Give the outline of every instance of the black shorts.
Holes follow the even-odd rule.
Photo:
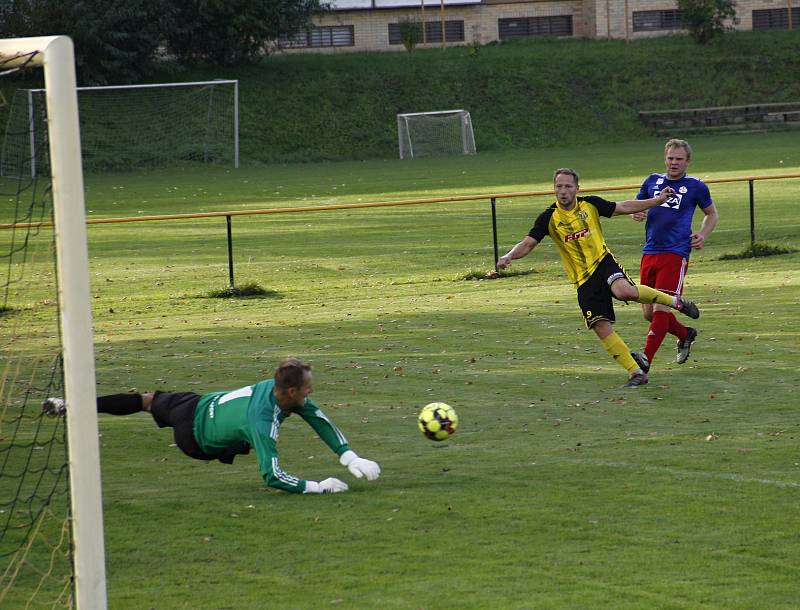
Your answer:
[[[601,320],[606,320],[613,323],[615,319],[615,314],[613,306],[613,295],[611,291],[611,284],[619,278],[627,280],[631,285],[635,285],[612,255],[608,254],[603,259],[591,276],[582,284],[578,288],[578,302],[583,314],[587,328],[592,328],[595,323]]]
[[[195,459],[206,460],[213,460],[217,457],[205,454],[200,448],[194,436],[193,429],[195,410],[201,396],[191,392],[176,393],[155,391],[150,410],[153,418],[159,427],[173,427],[175,444],[187,455]]]
[[[150,410],[153,418],[159,427],[172,427],[174,431],[174,437],[177,447],[188,456],[195,459],[207,461],[218,460],[223,463],[231,464],[236,456],[249,453],[251,447],[245,442],[237,443],[227,448],[223,452],[213,455],[206,454],[199,446],[193,432],[195,411],[201,396],[191,392],[176,393],[155,391]]]

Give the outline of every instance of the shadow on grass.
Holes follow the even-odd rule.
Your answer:
[[[718,260],[734,260],[788,254],[796,252],[795,249],[769,245],[765,242],[755,242],[739,253],[733,254],[725,254],[720,256]]]

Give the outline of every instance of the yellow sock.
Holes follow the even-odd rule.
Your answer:
[[[604,347],[609,354],[613,359],[630,373],[639,368],[639,366],[631,356],[629,348],[618,334],[613,332],[601,341]]]
[[[657,303],[665,306],[672,307],[674,306],[674,297],[660,291],[644,285],[637,285],[639,297],[636,302],[644,304],[648,304]]]

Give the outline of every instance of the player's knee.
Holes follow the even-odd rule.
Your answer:
[[[622,273],[619,273],[609,279],[611,292],[615,299],[626,301],[634,301],[638,299],[639,295],[638,288],[629,281]]]
[[[611,333],[613,329],[611,324],[609,321],[600,319],[595,322],[595,323],[591,325],[590,329],[595,332],[599,339],[603,339]]]
[[[151,405],[153,400],[154,392],[148,392],[146,393],[141,393],[142,401],[142,410],[149,412],[151,411]]]
[[[635,301],[639,298],[639,294],[637,288],[628,284],[620,283],[614,286],[613,294],[618,300],[627,301]]]

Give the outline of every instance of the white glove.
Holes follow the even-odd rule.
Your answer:
[[[380,474],[380,467],[376,462],[361,458],[352,450],[349,450],[340,456],[340,463],[348,468],[351,473],[357,478],[365,477],[371,481],[377,479]]]
[[[349,489],[346,483],[338,479],[331,477],[320,482],[312,481],[306,481],[306,486],[305,493],[335,493],[347,491]]]

